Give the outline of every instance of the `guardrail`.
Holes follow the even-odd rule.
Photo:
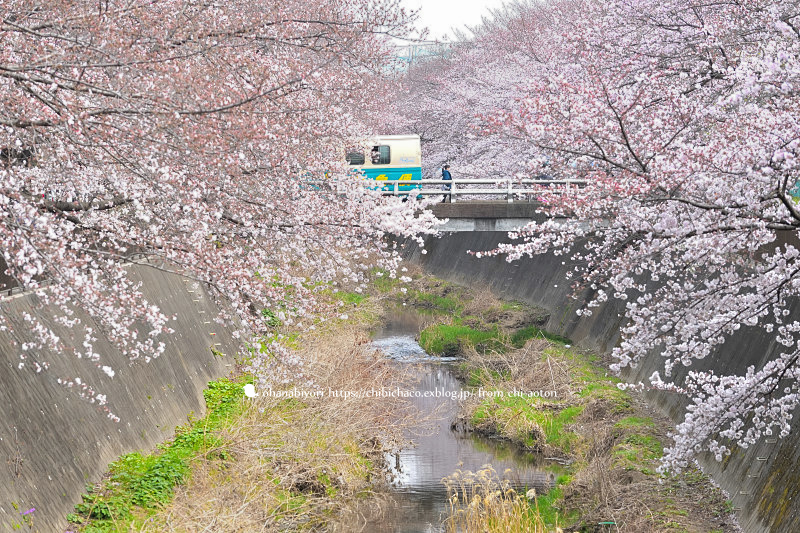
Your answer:
[[[410,194],[423,195],[440,195],[448,197],[451,202],[456,202],[459,196],[473,195],[482,196],[490,195],[497,196],[505,196],[508,203],[512,203],[515,196],[531,201],[531,197],[544,193],[555,194],[575,193],[586,185],[586,180],[570,180],[531,179],[525,180],[503,179],[456,179],[450,180],[430,179],[420,180],[365,180],[365,186],[383,189],[383,194],[397,196]],[[493,185],[495,188],[477,187],[487,185]]]

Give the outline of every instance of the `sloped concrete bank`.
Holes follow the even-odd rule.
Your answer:
[[[224,376],[231,370],[239,342],[214,321],[219,310],[208,295],[192,281],[145,266],[131,267],[130,277],[142,282],[144,295],[169,315],[177,318],[169,323],[175,333],[162,339],[166,345],[166,352],[156,360],[131,362],[99,334],[94,350],[102,356],[101,363],[117,370],[113,379],[89,362],[67,354],[42,353],[40,359],[51,362],[50,370],[37,374],[29,369],[19,370],[20,343],[34,341],[29,325],[21,318],[25,312],[38,317],[57,334],[69,350],[82,348],[83,330],[75,331],[53,322],[47,309],[37,309],[37,296],[30,294],[15,295],[0,302],[0,308],[12,325],[10,331],[0,332],[0,457],[4,465],[0,467],[0,531],[64,532],[68,528],[64,517],[78,501],[87,482],[97,482],[108,464],[122,454],[141,449],[145,450],[173,436],[174,427],[185,422],[189,413],[202,413],[204,409],[202,391],[210,380]],[[58,378],[73,380],[77,377],[108,396],[108,409],[121,418],[120,422],[111,421],[99,407],[80,398],[74,388],[69,390],[56,382]],[[91,324],[88,318],[77,313],[80,318]]]
[[[551,313],[545,329],[569,338],[583,348],[608,354],[618,341],[624,307],[623,303],[613,299],[597,309],[591,317],[581,318],[574,314],[583,301],[570,299],[570,283],[565,276],[571,268],[568,257],[549,255],[538,256],[508,263],[503,256],[478,258],[466,252],[491,250],[500,242],[508,242],[506,232],[477,231],[445,234],[439,238],[428,238],[425,243],[426,255],[412,242],[405,243],[405,254],[408,259],[422,266],[426,272],[446,280],[465,285],[483,283],[502,297],[518,300],[547,309]],[[701,465],[729,494],[743,530],[749,533],[767,531],[777,533],[800,530],[800,424],[795,423],[795,430],[787,439],[763,441],[747,450],[738,449],[721,464],[710,457],[701,457]],[[780,346],[762,330],[742,329],[712,356],[693,365],[692,369],[714,369],[727,373],[743,373],[749,365],[761,366],[780,352]],[[677,422],[682,418],[686,400],[676,395],[660,393],[650,395],[653,404],[668,414]],[[627,377],[633,382],[644,381],[660,366],[660,354],[654,353]],[[796,303],[792,311],[793,316],[800,316],[800,309]]]

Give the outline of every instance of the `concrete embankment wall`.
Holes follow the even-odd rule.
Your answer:
[[[40,308],[35,294],[21,294],[0,300],[0,308],[12,326],[10,331],[0,332],[0,531],[14,531],[22,522],[21,513],[32,508],[33,531],[62,532],[68,528],[64,516],[72,510],[88,482],[97,482],[110,463],[126,452],[151,449],[154,445],[172,437],[176,426],[186,422],[189,413],[202,414],[205,408],[202,393],[208,381],[227,375],[233,368],[233,360],[240,344],[213,320],[219,311],[206,293],[192,282],[147,266],[131,267],[130,277],[142,282],[144,295],[168,316],[177,317],[169,325],[176,333],[163,337],[167,351],[156,360],[131,362],[99,334],[94,350],[102,356],[101,364],[111,366],[117,373],[112,379],[87,360],[79,360],[74,355],[43,353],[40,358],[51,363],[50,369],[38,375],[29,369],[19,370],[19,344],[35,340],[22,316],[26,312],[38,317],[54,331],[68,348],[82,346],[84,333],[54,323],[47,308]],[[79,398],[77,394],[57,383],[58,378],[74,379],[80,378],[108,397],[108,408],[122,419],[118,422],[111,421],[98,406]],[[211,348],[215,343],[216,349],[228,356],[222,358],[212,355]],[[78,313],[90,325],[90,320]],[[28,525],[18,530],[28,531]]]
[[[437,277],[465,285],[484,284],[501,296],[519,300],[547,309],[550,313],[547,330],[569,337],[582,348],[606,354],[618,343],[624,305],[613,299],[594,311],[592,317],[580,318],[574,313],[583,303],[569,298],[572,292],[566,274],[572,267],[567,257],[551,255],[536,256],[509,263],[502,257],[477,258],[466,252],[491,250],[500,242],[509,242],[506,232],[477,231],[445,234],[441,237],[426,239],[426,255],[413,243],[406,243],[405,256]],[[709,457],[701,457],[702,467],[730,494],[742,528],[746,533],[766,531],[780,533],[800,530],[800,424],[796,423],[794,432],[787,439],[771,439],[745,450],[738,449],[720,464]],[[780,352],[780,346],[763,331],[742,329],[711,357],[694,365],[692,369],[715,369],[719,372],[742,374],[749,365],[760,366]],[[677,422],[682,419],[686,399],[674,394],[651,394],[648,399]],[[636,369],[627,376],[632,382],[647,381],[653,370],[661,367],[660,355],[654,352]],[[800,317],[800,309],[796,305],[792,315]]]

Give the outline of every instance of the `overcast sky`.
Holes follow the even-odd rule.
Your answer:
[[[466,25],[474,26],[480,23],[482,15],[489,15],[489,9],[500,8],[503,4],[503,0],[402,0],[403,4],[410,9],[421,9],[419,18],[418,25],[428,27],[430,31],[429,38],[435,40],[452,39],[453,35],[451,29],[455,27],[461,29]]]

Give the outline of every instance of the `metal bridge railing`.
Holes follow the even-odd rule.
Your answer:
[[[525,198],[529,201],[535,196],[543,194],[568,194],[577,192],[586,185],[586,181],[570,179],[562,180],[538,179],[519,180],[509,179],[456,179],[450,180],[430,179],[420,180],[365,180],[364,186],[382,190],[383,194],[397,196],[412,194],[425,196],[434,195],[448,196],[452,202],[456,202],[459,196],[505,196],[508,203],[513,203],[514,197]]]

